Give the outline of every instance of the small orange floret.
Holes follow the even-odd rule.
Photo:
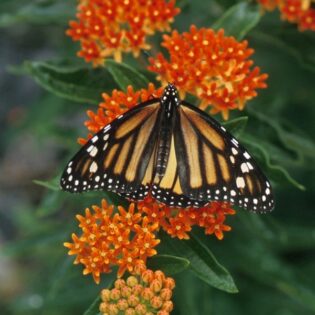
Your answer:
[[[168,1],[162,0],[149,0],[145,1],[141,0],[117,0],[113,1],[107,0],[80,0],[77,9],[77,21],[70,21],[69,25],[70,27],[66,32],[72,39],[81,43],[81,49],[78,54],[88,62],[92,62],[96,66],[104,64],[105,59],[110,56],[114,57],[116,61],[121,62],[123,52],[131,52],[137,58],[141,49],[149,50],[150,46],[147,42],[147,36],[152,35],[157,31],[166,31],[170,29],[170,25],[173,21],[175,16],[181,12],[179,8],[175,7],[175,0]]]
[[[120,206],[118,214],[113,212],[113,206],[109,206],[104,199],[101,206],[92,206],[92,210],[86,208],[85,215],[77,215],[79,226],[82,230],[82,236],[72,235],[72,242],[63,243],[69,250],[69,255],[76,255],[75,264],[80,263],[84,265],[84,274],[92,274],[96,283],[100,282],[101,273],[109,273],[114,265],[118,266],[118,277],[122,276],[127,269],[131,274],[138,265],[137,270],[145,264],[147,258],[156,254],[155,248],[160,242],[156,237],[154,233],[158,228],[158,224],[150,222],[140,213],[135,211],[135,206],[132,202],[127,210]]]
[[[281,18],[289,22],[298,24],[299,30],[302,31],[308,30],[315,31],[315,9],[311,5],[312,0],[257,0],[263,8],[270,11],[278,8],[281,13]]]
[[[201,28],[199,29],[195,26],[191,26],[190,31],[181,34],[174,30],[171,35],[164,35],[162,46],[168,50],[169,56],[169,60],[161,53],[157,54],[154,58],[150,58],[150,65],[148,69],[158,74],[158,79],[164,83],[169,82],[173,83],[178,87],[182,94],[186,93],[190,93],[198,97],[201,101],[200,108],[205,109],[210,105],[213,113],[221,112],[225,120],[228,118],[229,110],[238,109],[243,109],[246,102],[257,95],[256,89],[266,88],[266,84],[267,74],[261,74],[258,67],[252,69],[253,61],[248,58],[254,53],[253,49],[247,47],[248,45],[247,41],[238,42],[234,37],[225,36],[223,30],[216,32],[211,29]]]

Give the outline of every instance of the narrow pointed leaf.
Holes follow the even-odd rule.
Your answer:
[[[100,314],[99,307],[99,306],[101,302],[101,298],[98,296],[92,303],[89,307],[83,314],[84,315],[98,315]]]
[[[67,64],[58,64],[47,62],[36,62],[28,61],[23,64],[21,71],[22,73],[30,75],[37,83],[45,89],[59,96],[69,100],[82,103],[97,104],[102,100],[101,95],[103,92],[107,92],[117,87],[117,86],[110,73],[106,68],[101,68],[93,69],[88,66],[82,65],[82,66]],[[15,67],[14,72],[17,72],[17,67]]]
[[[135,69],[128,65],[123,63],[118,63],[113,60],[109,59],[110,60],[106,60],[106,68],[109,71],[116,82],[122,90],[126,91],[128,86],[129,85],[133,86],[135,90],[143,88],[146,88],[149,82],[147,78],[142,74]]]
[[[169,252],[185,258],[190,261],[190,268],[196,276],[211,286],[229,293],[236,293],[238,290],[231,275],[216,259],[208,247],[205,246],[197,237],[192,234],[190,240],[183,240],[173,239],[166,235],[162,234],[162,244],[164,244]]]
[[[181,272],[188,268],[190,264],[189,260],[186,259],[181,257],[169,255],[156,255],[158,256],[154,256],[148,260],[148,269],[159,270],[157,269],[162,270],[165,274],[169,275],[173,275]]]
[[[245,37],[248,32],[257,25],[260,20],[261,15],[260,13],[258,4],[253,4],[246,2],[242,2],[235,5],[225,12],[222,17],[217,20],[212,26],[216,30],[220,29],[224,29],[226,35],[231,35],[235,37],[240,40]]]

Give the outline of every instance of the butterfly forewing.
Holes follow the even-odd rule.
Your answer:
[[[262,212],[268,211],[273,208],[273,199],[271,192],[270,183],[260,170],[254,160],[232,135],[227,132],[222,126],[203,112],[187,102],[182,102],[177,111],[176,124],[180,128],[175,129],[175,141],[176,153],[179,165],[179,174],[180,180],[184,194],[190,198],[202,201],[207,200],[229,201],[233,204],[238,205],[244,208]]]
[[[89,140],[80,150],[77,154],[68,164],[61,178],[61,185],[64,190],[72,192],[78,192],[102,189],[127,194],[132,194],[137,197],[147,191],[152,180],[152,171],[148,171],[148,166],[152,168],[155,143],[158,136],[158,125],[160,120],[161,112],[159,99],[153,99],[130,110],[125,114],[119,117],[110,124],[106,126]]]

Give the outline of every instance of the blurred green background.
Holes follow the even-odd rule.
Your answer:
[[[1,0],[0,5],[0,142],[0,314],[16,315],[37,314],[58,315],[83,314],[95,299],[101,289],[111,283],[113,276],[104,276],[101,285],[95,285],[90,276],[82,276],[82,266],[73,266],[62,243],[69,240],[72,232],[79,231],[73,215],[83,212],[86,206],[99,203],[103,195],[94,193],[77,197],[59,191],[57,182],[66,161],[79,148],[75,140],[86,135],[84,124],[87,108],[95,110],[101,93],[121,86],[104,70],[94,70],[74,56],[79,46],[64,35],[68,21],[74,17],[76,1],[48,0],[39,1]],[[259,161],[273,183],[276,199],[275,212],[265,215],[255,215],[241,210],[227,221],[233,228],[222,241],[204,236],[202,231],[193,231],[200,242],[213,253],[222,269],[214,270],[223,283],[234,281],[240,293],[232,293],[223,285],[220,290],[209,285],[211,278],[196,277],[196,273],[189,269],[175,275],[176,282],[174,314],[228,314],[253,314],[302,315],[315,314],[315,62],[315,32],[298,32],[296,25],[281,22],[278,11],[261,16],[259,7],[254,3],[228,0],[221,1],[177,1],[182,10],[173,26],[182,32],[188,30],[190,25],[224,27],[227,33],[249,40],[249,46],[255,49],[254,60],[269,77],[268,82],[269,88],[259,92],[259,96],[248,104],[244,112],[233,113],[232,118],[236,118],[234,131]],[[141,64],[127,56],[124,61],[136,67]],[[161,35],[156,35],[151,41],[157,45]],[[202,253],[195,250],[196,257],[202,259]],[[160,252],[170,253],[166,245]],[[85,314],[96,314],[93,309]],[[209,262],[207,269],[213,267]]]

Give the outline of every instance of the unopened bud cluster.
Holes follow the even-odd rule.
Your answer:
[[[101,293],[101,298],[100,311],[102,315],[120,315],[124,314],[129,315],[151,315],[155,314],[160,315],[168,315],[173,309],[173,304],[171,300],[173,290],[175,286],[175,280],[167,276],[161,271],[154,271],[143,268],[138,268],[135,273],[135,275],[129,276],[126,280],[120,279],[116,280],[113,289],[104,289]]]

